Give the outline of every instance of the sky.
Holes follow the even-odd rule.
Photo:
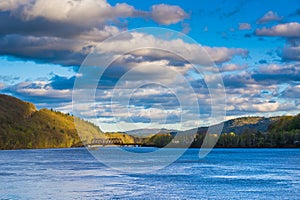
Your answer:
[[[0,2],[0,93],[11,95],[33,103],[39,108],[50,108],[75,115],[91,121],[100,126],[104,131],[123,131],[141,128],[154,128],[187,129],[217,123],[223,120],[244,116],[262,116],[293,115],[300,112],[300,0],[294,0],[255,0],[251,1],[239,0],[192,1],[174,0],[128,1],[108,0],[7,0]],[[112,61],[108,67],[98,63],[95,67],[91,62],[93,56],[108,56]],[[220,111],[220,117],[215,117],[214,111]],[[89,91],[93,88],[92,94],[81,90]],[[146,49],[153,46],[158,49]],[[208,57],[210,62],[204,62]]]

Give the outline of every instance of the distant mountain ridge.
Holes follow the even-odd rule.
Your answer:
[[[243,133],[247,130],[252,132],[256,132],[259,131],[263,133],[267,132],[270,125],[271,124],[279,120],[280,119],[279,115],[278,117],[268,117],[270,118],[262,117],[243,117],[229,120],[222,123],[223,124],[223,128],[221,132],[222,133],[230,133],[232,132],[238,135],[242,134]],[[193,130],[198,133],[204,133],[207,131],[208,127],[200,127],[198,128],[189,130],[189,131]],[[221,125],[219,124],[215,125],[211,125],[212,130],[215,126],[217,126]]]
[[[142,137],[146,137],[156,134],[163,133],[178,132],[178,130],[168,129],[163,128],[161,129],[138,129],[127,131],[125,133],[133,136]]]
[[[275,122],[281,118],[279,117],[268,117],[270,118],[262,117],[243,117],[239,118],[233,119],[223,122],[223,128],[221,133],[229,133],[233,132],[238,135],[241,134],[247,130],[256,132],[259,131],[264,133],[268,131],[268,129],[269,125]],[[174,135],[178,132],[199,133],[206,133],[208,127],[197,127],[199,128],[195,128],[184,131],[180,131],[172,129],[138,129],[127,131],[125,133],[133,136],[142,137],[148,137],[157,134],[162,134],[171,133],[169,134]],[[211,128],[214,129],[214,127],[221,125],[219,124],[215,125],[212,125]]]
[[[179,140],[174,141],[180,145],[180,141],[185,141],[187,137],[190,144],[191,143],[190,147],[195,148],[200,148],[205,141],[213,141],[214,147],[229,148],[300,148],[300,114],[294,116],[285,116],[265,118],[266,117],[243,117],[230,120],[224,122],[210,127],[209,132],[207,127],[201,127],[172,134],[172,138],[167,134],[159,136],[159,139],[153,138],[157,140],[154,142],[160,146],[164,146],[176,136],[179,135]],[[217,138],[216,132],[221,134],[217,141],[213,138]],[[217,131],[223,126],[222,132],[217,132]],[[208,139],[204,140],[206,136]]]

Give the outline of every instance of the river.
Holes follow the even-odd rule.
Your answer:
[[[199,159],[199,149],[190,149],[176,161],[162,169],[145,173],[131,173],[112,169],[99,162],[84,148],[74,149],[56,149],[0,151],[0,199],[181,199],[295,199],[299,199],[300,189],[300,149],[214,149],[206,157]],[[144,151],[146,148],[132,148],[135,152]],[[125,160],[116,160],[121,167]],[[170,148],[170,154],[175,150]]]

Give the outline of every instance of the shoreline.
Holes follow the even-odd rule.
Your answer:
[[[0,149],[0,153],[2,151],[17,151],[36,150],[56,150],[75,149],[86,149],[89,151],[88,147],[84,146],[80,147],[59,147],[41,148],[36,148],[18,149]],[[300,146],[296,146],[298,147],[214,147],[211,149],[300,149]],[[128,148],[155,148],[160,149],[165,147],[147,146],[141,146],[139,147],[125,147]],[[124,148],[124,146],[108,146],[106,147],[99,147],[101,148]],[[183,147],[166,147],[164,148],[173,149],[180,149]],[[205,148],[194,147],[190,147],[186,149],[203,149]]]

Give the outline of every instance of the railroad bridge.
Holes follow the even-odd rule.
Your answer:
[[[109,145],[122,145],[123,143],[123,141],[119,138],[94,138],[89,145],[104,145],[102,146]]]
[[[119,138],[96,138],[92,139],[91,143],[90,143],[86,145],[90,148],[94,148],[102,146],[107,146],[111,145],[118,146],[141,146],[141,143],[136,142],[132,143],[123,143],[123,141]]]

